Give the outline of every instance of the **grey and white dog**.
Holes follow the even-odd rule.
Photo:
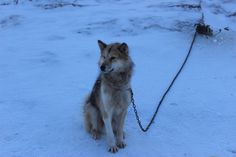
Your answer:
[[[106,44],[98,39],[98,43],[101,53],[99,61],[100,73],[93,87],[93,88],[84,105],[85,127],[87,131],[91,134],[94,139],[98,139],[101,135],[105,129],[107,140],[108,147],[108,151],[114,153],[118,151],[118,148],[124,148],[126,145],[124,141],[124,134],[123,130],[125,118],[127,111],[128,106],[131,102],[130,83],[134,65],[129,55],[129,51],[127,43],[118,43]]]

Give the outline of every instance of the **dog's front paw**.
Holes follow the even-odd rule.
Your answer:
[[[125,148],[126,144],[122,141],[118,142],[117,141],[117,146],[120,148]]]
[[[109,146],[108,151],[112,153],[114,153],[118,152],[118,147],[116,146]]]

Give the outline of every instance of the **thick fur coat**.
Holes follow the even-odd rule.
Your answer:
[[[98,43],[101,53],[99,61],[100,72],[91,92],[87,99],[84,105],[84,112],[85,128],[91,135],[94,139],[98,139],[105,130],[107,141],[109,151],[114,153],[118,151],[118,148],[124,148],[126,145],[124,141],[124,133],[123,128],[128,106],[131,103],[130,82],[133,70],[133,63],[129,55],[129,51],[127,43],[118,43],[106,44],[98,39]]]

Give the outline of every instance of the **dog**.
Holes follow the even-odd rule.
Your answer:
[[[131,87],[130,83],[133,71],[134,64],[129,54],[129,49],[127,43],[115,43],[107,44],[98,39],[98,43],[100,50],[100,57],[99,62],[100,72],[90,94],[87,98],[84,104],[84,119],[86,131],[91,134],[94,139],[98,139],[105,130],[107,140],[108,150],[109,152],[116,153],[119,148],[124,148],[126,145],[124,141],[124,133],[123,128],[128,106],[131,102],[131,95],[130,91]]]

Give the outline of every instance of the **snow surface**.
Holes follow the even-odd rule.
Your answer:
[[[97,141],[92,140],[84,130],[83,123],[82,105],[85,97],[90,91],[98,73],[97,63],[99,55],[97,40],[101,39],[108,43],[117,41],[128,43],[135,65],[135,73],[132,80],[132,84],[137,106],[144,125],[148,122],[155,108],[158,101],[183,61],[189,47],[193,33],[193,27],[201,16],[201,11],[197,8],[182,8],[175,5],[188,4],[198,5],[199,1],[167,0],[79,0],[75,1],[49,0],[35,0],[31,2],[26,0],[19,0],[19,5],[14,5],[13,0],[0,0],[0,157],[46,157],[111,156],[106,149],[105,137]],[[211,38],[203,36],[198,36],[188,63],[164,102],[152,127],[147,133],[143,133],[139,130],[131,105],[128,111],[125,127],[127,148],[121,150],[113,156],[186,157],[236,157],[236,25],[236,0],[203,0],[203,10],[205,14],[206,23],[212,25],[215,30],[228,26],[231,31],[225,31]],[[72,2],[82,5],[75,7],[69,5],[62,7],[48,9],[44,7],[58,4]]]

